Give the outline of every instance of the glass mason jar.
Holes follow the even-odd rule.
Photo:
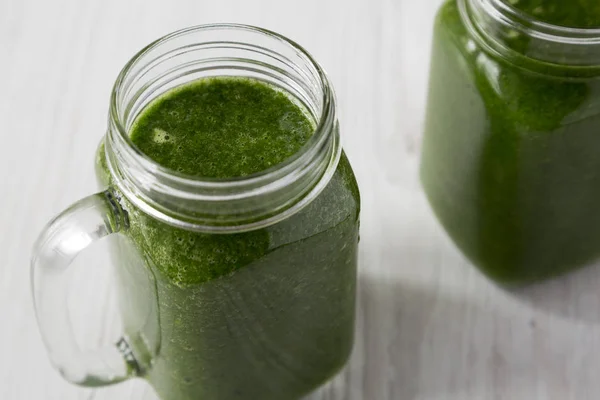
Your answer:
[[[48,224],[35,246],[32,262],[33,289],[38,321],[52,362],[67,380],[86,386],[102,386],[137,376],[146,378],[163,400],[222,399],[297,399],[333,376],[347,362],[353,343],[360,199],[357,184],[349,163],[341,149],[335,98],[330,82],[319,65],[303,48],[276,33],[242,25],[212,25],[190,28],[168,35],[145,48],[128,63],[116,81],[110,104],[109,127],[97,154],[97,176],[103,191],[76,203]],[[161,167],[138,150],[127,135],[135,119],[148,103],[175,86],[208,76],[241,76],[264,80],[286,91],[306,106],[317,127],[313,135],[299,152],[283,163],[261,173],[241,178],[220,180],[192,177]],[[111,255],[114,260],[124,332],[117,346],[89,353],[77,348],[65,308],[64,275],[74,257],[94,242],[113,233],[118,239]]]
[[[513,7],[503,0],[451,0],[444,3],[436,18],[431,67],[430,86],[422,158],[421,178],[431,206],[450,236],[467,257],[487,275],[503,285],[520,285],[555,276],[595,260],[600,254],[600,215],[594,211],[600,198],[600,29],[583,28],[572,18],[575,28],[553,25],[533,15],[557,10],[557,4],[565,6],[567,2],[547,2],[528,13]],[[570,10],[582,7],[583,2],[569,4]]]

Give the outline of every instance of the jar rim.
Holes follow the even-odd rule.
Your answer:
[[[231,23],[215,23],[194,26],[178,30],[163,36],[149,44],[133,56],[120,72],[113,87],[110,103],[109,115],[120,135],[130,148],[134,149],[141,162],[158,174],[164,174],[180,181],[190,184],[197,183],[203,186],[211,185],[223,187],[228,186],[234,186],[240,182],[257,181],[273,172],[296,162],[314,145],[316,141],[330,129],[331,119],[329,115],[332,109],[326,105],[334,98],[326,73],[310,53],[297,43],[276,32],[250,25]],[[293,155],[282,162],[267,169],[244,177],[218,178],[204,177],[186,174],[163,166],[158,163],[141,151],[133,142],[119,115],[118,91],[135,64],[146,54],[164,43],[190,33],[216,29],[230,29],[245,30],[263,34],[279,40],[293,47],[308,59],[319,75],[320,84],[323,89],[323,109],[314,132],[306,143]]]
[[[109,116],[109,127],[105,142],[107,165],[117,186],[129,200],[149,215],[175,226],[204,232],[237,232],[255,229],[273,224],[294,214],[314,199],[331,179],[341,156],[341,147],[337,125],[335,94],[326,74],[310,53],[297,43],[279,34],[262,28],[239,24],[221,23],[195,26],[175,31],[153,42],[141,50],[127,63],[116,80],[111,97]],[[248,176],[228,178],[210,178],[185,174],[162,166],[143,153],[132,141],[126,128],[132,106],[150,84],[140,85],[141,81],[148,80],[149,71],[158,64],[175,57],[169,52],[178,51],[183,55],[192,48],[199,51],[211,51],[201,47],[217,43],[232,51],[245,51],[245,57],[218,59],[226,65],[211,67],[216,71],[228,67],[228,62],[253,62],[267,69],[272,66],[246,57],[256,55],[273,57],[273,63],[284,63],[291,72],[273,69],[289,81],[305,83],[304,89],[311,89],[314,100],[320,104],[313,116],[316,126],[313,134],[295,154],[275,166]],[[252,41],[267,40],[269,45],[262,47]],[[132,100],[125,100],[134,90],[134,86],[139,88]],[[195,62],[214,59],[201,56]],[[168,70],[158,77],[169,75],[173,70]],[[258,70],[237,68],[246,72]]]
[[[542,21],[502,0],[483,0],[484,7],[489,7],[488,10],[492,13],[497,14],[497,18],[502,19],[508,24],[512,24],[515,28],[529,31],[531,35],[536,36],[540,35],[548,40],[552,39],[560,42],[574,44],[596,44],[600,43],[600,27],[596,28],[591,28],[571,27],[553,24]]]
[[[517,8],[503,0],[456,0],[463,20],[470,31],[482,39],[487,48],[498,54],[515,54],[545,63],[549,66],[553,65],[579,67],[600,67],[600,28],[582,28],[557,25],[545,22]],[[520,35],[532,40],[525,54],[522,49],[515,50],[510,43]]]

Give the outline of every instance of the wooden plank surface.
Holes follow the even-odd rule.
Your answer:
[[[425,201],[417,176],[432,23],[439,0],[237,0],[200,1],[196,0],[0,0],[0,225],[0,400],[152,400],[156,397],[142,380],[95,390],[78,388],[65,383],[49,365],[35,323],[29,290],[29,258],[32,244],[45,221],[74,201],[96,191],[92,166],[94,150],[105,130],[108,99],[113,81],[121,68],[140,47],[170,31],[194,24],[229,21],[256,24],[280,32],[306,46],[329,72],[338,92],[344,144],[360,181],[363,198],[358,334],[353,358],[344,373],[313,396],[313,400],[580,400],[600,398],[600,267],[592,267],[565,278],[515,292],[502,291],[480,276],[462,257],[440,229]],[[74,323],[85,345],[93,346],[108,340],[117,328],[110,283],[103,260],[101,247],[79,260],[71,300]]]

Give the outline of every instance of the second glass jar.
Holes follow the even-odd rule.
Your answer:
[[[555,276],[586,264],[600,256],[600,214],[595,211],[600,197],[600,31],[571,18],[564,21],[578,26],[574,28],[552,25],[543,19],[545,10],[556,10],[558,6],[546,3],[527,12],[501,0],[449,0],[441,8],[436,19],[431,67],[430,87],[423,150],[421,178],[431,205],[444,227],[464,254],[487,275],[501,284],[520,285]],[[568,7],[584,7],[569,3]]]

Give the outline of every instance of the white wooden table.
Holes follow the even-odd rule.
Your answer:
[[[104,132],[110,88],[121,67],[139,48],[163,34],[185,26],[218,21],[244,22],[277,30],[307,47],[330,73],[340,98],[344,143],[360,182],[363,200],[358,338],[350,365],[343,374],[312,397],[317,400],[579,400],[600,399],[600,267],[592,267],[561,279],[511,294],[497,288],[479,275],[458,253],[432,216],[422,193],[417,175],[433,16],[441,0],[214,0],[210,1],[188,0],[0,0],[0,347],[0,400],[150,400],[156,397],[143,381],[133,381],[97,391],[70,386],[49,365],[34,319],[29,290],[29,261],[31,245],[45,221],[70,203],[96,190],[92,164],[95,147]],[[110,339],[116,323],[110,284],[99,284],[108,277],[99,248],[84,256],[76,272],[77,288],[72,295],[73,320],[85,345],[93,346]]]

